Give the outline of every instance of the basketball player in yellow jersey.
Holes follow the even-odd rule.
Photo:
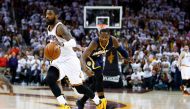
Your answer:
[[[181,71],[182,82],[182,86],[180,88],[183,92],[184,94],[188,94],[189,96],[190,92],[190,55],[189,48],[186,44],[184,47],[184,50],[182,51],[178,60],[178,66]]]
[[[83,94],[87,96],[93,100],[96,105],[97,109],[102,109],[103,105],[101,100],[97,97],[91,89],[83,85],[81,74],[82,72],[81,68],[80,61],[77,56],[75,52],[73,51],[73,47],[76,47],[76,42],[73,38],[70,33],[67,29],[65,25],[64,25],[59,21],[58,20],[58,12],[55,7],[51,7],[46,10],[46,18],[48,26],[48,36],[51,37],[56,40],[55,42],[60,46],[61,52],[60,56],[57,59],[53,60],[48,70],[46,81],[54,95],[59,103],[63,108],[64,109],[70,109],[63,95],[61,95],[61,91],[57,83],[57,81],[59,81],[65,77],[66,76],[68,77],[69,81],[73,88],[75,88],[78,93]]]

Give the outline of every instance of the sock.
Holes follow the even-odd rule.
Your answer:
[[[102,95],[98,97],[101,99],[106,98],[104,97],[106,96]]]
[[[189,94],[190,92],[190,88],[186,88],[186,90]]]
[[[62,105],[65,104],[63,105],[67,104],[67,102],[63,96],[64,95],[61,95],[57,97],[57,99],[60,105]]]
[[[187,90],[187,88],[188,87],[184,86],[184,90]]]
[[[100,100],[98,96],[94,95],[96,96],[92,99],[94,101],[96,105],[100,104]]]

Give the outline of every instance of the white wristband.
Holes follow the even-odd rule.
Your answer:
[[[64,42],[64,47],[76,47],[76,41],[73,39],[68,40],[70,41]]]

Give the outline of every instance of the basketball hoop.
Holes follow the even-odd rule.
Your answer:
[[[96,26],[99,32],[101,29],[104,29],[108,27],[108,25],[104,24],[97,24]]]

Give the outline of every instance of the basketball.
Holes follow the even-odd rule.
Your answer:
[[[44,49],[44,54],[45,58],[51,61],[57,59],[60,55],[61,51],[59,46],[55,43],[53,42],[49,42],[51,43],[48,43]]]

